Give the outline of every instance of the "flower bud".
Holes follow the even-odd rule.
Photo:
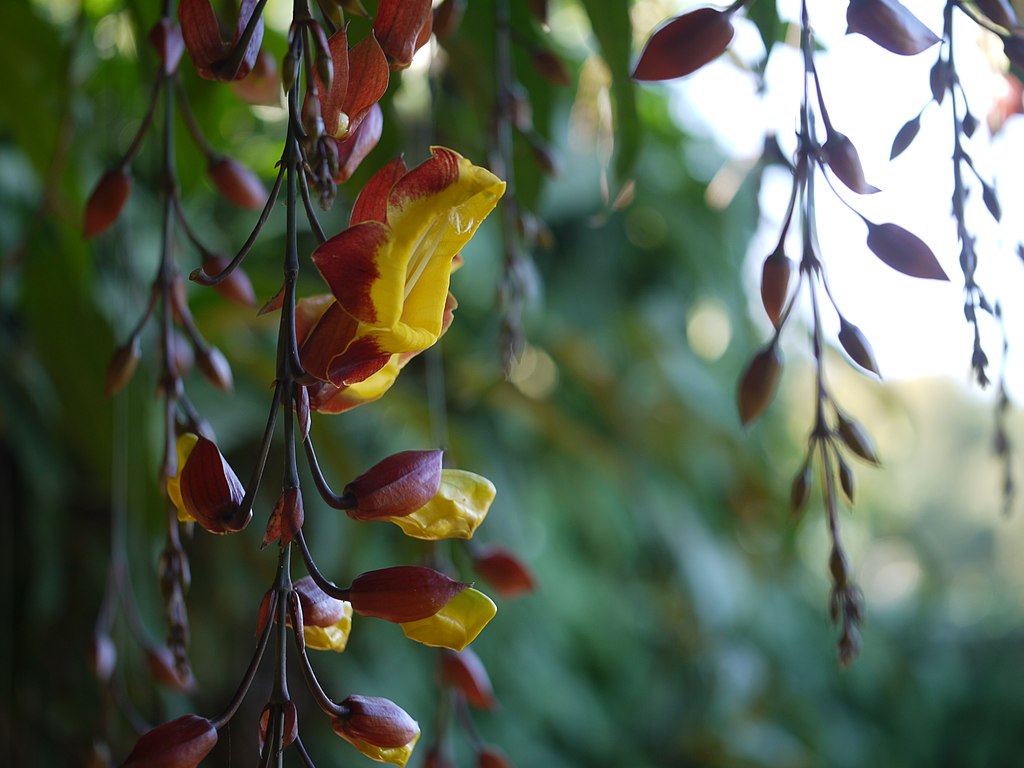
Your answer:
[[[304,623],[303,634],[306,647],[318,650],[344,651],[351,630],[352,618],[352,606],[349,602],[336,599],[324,593],[311,577],[307,576],[295,582],[293,588],[298,598]]]
[[[180,26],[164,16],[154,25],[149,34],[149,40],[162,64],[162,70],[165,75],[172,75],[177,68],[184,51],[184,42]]]
[[[212,287],[226,299],[245,306],[254,307],[257,302],[255,293],[250,280],[242,268],[238,266],[224,279]],[[206,275],[213,276],[222,272],[230,263],[228,259],[218,254],[206,253],[202,261],[202,270]]]
[[[258,177],[249,169],[236,160],[226,156],[211,156],[207,169],[208,174],[222,196],[235,205],[245,209],[261,209],[267,202],[268,192]]]
[[[467,584],[456,582],[440,572],[420,566],[397,566],[359,574],[353,582],[349,591],[349,598],[355,611],[360,614],[398,623],[417,621],[434,615],[458,594],[467,588]]]
[[[858,423],[844,416],[839,416],[837,432],[842,441],[858,456],[872,464],[880,464],[872,439]]]
[[[433,21],[432,25],[433,31],[438,40],[445,41],[459,29],[466,7],[466,0],[444,0],[433,9]]]
[[[844,318],[840,318],[840,330],[838,338],[843,348],[856,364],[880,377],[880,375],[870,343],[858,327],[848,322]]]
[[[122,389],[132,378],[136,370],[141,354],[140,338],[136,335],[132,337],[124,344],[116,349],[107,367],[104,391],[108,398]]]
[[[165,646],[146,648],[146,659],[147,665],[154,679],[169,688],[186,692],[194,689],[195,681],[191,671],[185,663],[184,669],[178,664],[171,650]]]
[[[176,474],[167,481],[167,494],[178,510],[179,520],[194,520],[209,532],[218,534],[234,532],[244,527],[252,513],[247,510],[243,520],[241,506],[245,494],[245,490],[232,469],[213,442],[207,438],[186,432],[177,441],[178,465]]]
[[[259,722],[258,736],[260,753],[262,754],[268,733],[271,715],[275,708],[282,708],[284,716],[284,736],[281,748],[286,747],[293,743],[298,736],[298,726],[297,711],[293,701],[289,700],[279,705],[267,704],[262,711]]]
[[[822,148],[825,161],[840,180],[850,189],[859,194],[872,194],[881,191],[866,181],[859,155],[854,145],[845,135],[833,130],[829,132],[828,138]]]
[[[265,531],[262,544],[265,546],[280,538],[282,546],[287,546],[302,527],[304,520],[304,512],[301,491],[298,487],[289,487],[284,490],[272,512]]]
[[[233,379],[230,365],[224,355],[218,348],[211,346],[199,351],[198,364],[200,370],[211,384],[225,392],[231,392],[233,388]]]
[[[795,476],[791,487],[790,502],[791,513],[796,516],[803,508],[809,499],[811,487],[811,464],[809,455],[805,460],[800,470]]]
[[[347,698],[339,705],[348,712],[345,716],[333,719],[332,726],[336,732],[344,738],[361,740],[380,747],[400,747],[418,737],[420,730],[418,724],[405,711],[389,700],[384,698],[354,695]]]
[[[492,586],[503,598],[512,598],[535,590],[535,579],[522,561],[510,552],[498,545],[477,549],[472,555],[474,570]]]
[[[423,768],[457,768],[456,764],[451,758],[444,754],[439,744],[433,744],[424,757]]]
[[[460,652],[447,651],[442,655],[441,666],[441,678],[449,685],[464,695],[468,703],[477,708],[487,710],[493,708],[495,701],[492,686],[487,671],[479,657],[471,649],[467,648]]]
[[[472,588],[468,588],[455,596],[435,614],[419,620],[400,623],[403,633],[410,639],[432,647],[446,648],[457,651],[462,651],[473,641],[496,614],[497,608],[488,596]]]
[[[409,514],[384,518],[400,527],[408,537],[431,541],[452,538],[470,539],[485,517],[496,494],[495,486],[486,478],[464,470],[446,469],[441,471],[441,482],[436,495],[422,507]]]
[[[477,755],[477,768],[512,768],[512,764],[500,749],[492,745],[483,745]]]
[[[355,507],[347,512],[355,520],[370,520],[407,515],[421,508],[437,494],[441,484],[443,451],[438,450],[404,451],[386,458],[348,484],[344,490],[344,494],[354,499]]]
[[[122,765],[122,768],[196,768],[216,745],[218,737],[216,728],[206,719],[191,714],[183,716],[152,729],[140,738]]]
[[[897,0],[851,0],[847,9],[848,33],[858,33],[864,35],[883,48],[899,55],[909,56],[919,53],[939,42],[938,37]]]
[[[90,238],[104,231],[117,219],[127,200],[132,187],[132,178],[126,165],[105,172],[92,192],[86,204],[84,216],[84,237]]]
[[[787,257],[781,246],[765,259],[762,270],[761,293],[764,308],[773,325],[778,328],[787,296],[793,265],[792,260]]]
[[[710,8],[697,8],[668,21],[656,30],[646,42],[632,75],[635,81],[661,81],[677,78],[693,73],[723,53],[732,41],[735,31],[731,21],[731,12]]]
[[[783,360],[777,344],[773,342],[757,353],[748,365],[741,379],[738,394],[738,408],[741,422],[745,426],[758,417],[770,403],[774,396],[782,370]]]

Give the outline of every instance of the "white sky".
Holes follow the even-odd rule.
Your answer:
[[[880,262],[865,246],[866,230],[861,220],[838,201],[824,182],[816,185],[821,253],[835,298],[847,319],[860,327],[871,341],[885,379],[943,375],[968,383],[973,333],[962,315],[962,275],[958,266],[959,246],[950,212],[952,184],[952,119],[948,103],[928,106],[914,145],[891,163],[888,158],[895,133],[929,100],[928,72],[939,54],[938,45],[914,57],[896,56],[859,35],[846,35],[845,4],[827,0],[809,0],[811,20],[819,40],[828,50],[815,56],[826,104],[835,128],[850,137],[859,152],[868,181],[883,191],[863,198],[837,184],[840,194],[871,221],[899,223],[929,243],[950,279],[948,284],[905,277]],[[1015,401],[1024,398],[1024,271],[1014,249],[1024,236],[1024,217],[1017,214],[1024,202],[1024,181],[1019,170],[1024,146],[1024,119],[1012,118],[990,147],[985,121],[993,98],[1004,85],[989,62],[1001,59],[1000,43],[957,13],[960,23],[955,26],[957,67],[973,113],[982,124],[967,147],[983,177],[994,178],[1003,210],[1002,226],[996,226],[982,203],[979,183],[968,204],[968,225],[978,237],[979,268],[976,279],[991,301],[1001,300],[1011,342],[1008,382]],[[751,77],[725,56],[675,85],[679,117],[690,129],[713,137],[726,154],[742,160],[758,155],[766,129],[776,130],[786,152],[793,147],[803,78],[798,50],[776,46],[769,64],[767,93],[756,95]],[[762,224],[751,246],[748,275],[755,297],[762,259],[774,248],[789,192],[790,176],[781,173],[764,183]],[[906,5],[937,34],[942,33],[941,4],[923,0],[903,0]],[[763,49],[753,25],[740,26],[732,50],[742,58],[756,58]],[[990,378],[998,376],[1002,340],[993,322],[982,340],[990,359]],[[789,19],[798,19],[799,0],[780,3]],[[825,320],[839,327],[832,312]],[[796,245],[788,253],[798,260]]]

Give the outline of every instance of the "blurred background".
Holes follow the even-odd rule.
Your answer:
[[[779,204],[778,188],[743,160],[745,149],[720,140],[711,118],[671,87],[632,87],[624,77],[652,26],[687,6],[680,1],[551,2],[547,28],[513,2],[514,68],[531,108],[535,135],[516,135],[518,196],[542,227],[526,275],[534,288],[525,316],[526,348],[507,381],[501,374],[496,293],[502,276],[501,236],[495,216],[479,230],[452,285],[460,307],[444,343],[411,364],[384,400],[340,417],[313,417],[321,465],[336,488],[393,450],[445,444],[450,462],[492,478],[499,495],[476,539],[515,550],[537,577],[536,593],[499,603],[499,614],[473,646],[488,668],[500,707],[474,716],[479,733],[519,766],[1005,766],[1017,764],[1024,745],[1024,524],[1019,502],[1003,515],[1002,467],[993,452],[995,397],[967,386],[970,348],[941,335],[947,317],[963,322],[955,281],[947,300],[902,307],[914,324],[906,346],[936,348],[957,376],[902,374],[883,383],[855,372],[838,348],[828,351],[828,374],[838,399],[875,437],[883,467],[856,466],[857,505],[841,510],[848,555],[868,605],[861,657],[841,671],[828,618],[827,538],[817,485],[802,517],[792,517],[788,500],[813,418],[813,371],[807,325],[801,320],[785,334],[787,363],[776,402],[750,430],[741,429],[734,404],[738,375],[768,334],[755,277],[769,245],[752,239]],[[147,104],[155,61],[144,37],[157,12],[138,0],[7,0],[0,8],[0,71],[7,73],[0,113],[0,545],[0,745],[10,766],[88,765],[108,747],[116,765],[136,736],[90,671],[89,648],[106,578],[113,509],[125,512],[134,590],[153,638],[163,633],[156,563],[162,543],[162,503],[156,487],[162,425],[155,390],[156,335],[143,336],[143,363],[128,388],[111,400],[102,395],[106,364],[143,309],[160,253],[157,134],[134,163],[135,188],[113,230],[88,244],[81,237],[82,207],[93,185],[129,144]],[[144,718],[157,723],[191,710],[209,716],[224,707],[250,658],[257,604],[274,576],[275,556],[258,545],[275,496],[258,499],[255,524],[238,536],[216,538],[199,531],[187,545],[192,564],[192,657],[199,690],[189,697],[154,686],[125,626],[115,630],[123,689]],[[352,197],[372,171],[401,151],[411,166],[436,142],[485,165],[494,95],[494,2],[471,0],[459,29],[440,45],[432,41],[387,92],[384,138],[321,220],[329,234],[343,229]],[[189,300],[204,335],[228,355],[236,389],[228,398],[193,373],[187,389],[240,477],[249,473],[269,402],[276,323],[192,285]],[[438,698],[435,651],[409,643],[393,625],[357,618],[348,651],[313,660],[329,693],[389,696],[418,718],[428,745]],[[250,107],[229,87],[200,81],[185,61],[181,75],[198,120],[213,145],[271,179],[285,125],[282,107]],[[309,495],[305,531],[322,570],[341,581],[363,570],[418,559],[423,550],[389,526],[357,526]],[[205,176],[205,162],[180,125],[178,168],[189,219],[215,246],[231,254],[257,217],[220,200]],[[255,723],[269,684],[262,677],[206,764],[253,765]],[[261,303],[279,286],[285,219],[278,213],[245,264]],[[300,697],[302,736],[318,765],[367,766]],[[264,48],[280,60],[291,8],[271,0]],[[535,64],[537,46],[558,53],[571,84],[554,85]],[[951,275],[957,275],[955,241],[927,236]],[[739,170],[725,200],[706,193],[723,169]],[[860,234],[823,259],[867,258]],[[873,84],[865,92],[835,91],[870,116]],[[1024,420],[1010,411],[1011,445],[1024,447]],[[888,271],[877,279],[899,294],[909,279]],[[301,294],[322,291],[314,269],[301,275]],[[454,544],[447,555],[468,579],[466,552]],[[198,258],[182,241],[177,259],[187,273]],[[919,94],[907,97],[897,126],[920,108]],[[459,765],[472,763],[468,742],[454,736]],[[887,309],[869,297],[857,320]],[[555,161],[555,176],[537,161],[538,146]],[[265,490],[282,461],[275,443]],[[742,57],[714,64],[742,73]],[[1011,355],[1022,328],[1010,325]],[[881,328],[900,338],[898,319]]]

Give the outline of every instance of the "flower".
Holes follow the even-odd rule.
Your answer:
[[[407,536],[424,540],[437,540],[451,538],[470,538],[484,519],[496,494],[495,486],[486,478],[468,471],[453,469],[446,469],[441,472],[440,486],[434,497],[421,508],[409,514],[380,518],[399,526]]]
[[[366,381],[389,366],[384,382],[377,382],[360,399],[363,403],[384,393],[406,360],[433,345],[443,332],[454,308],[447,292],[455,258],[503,194],[506,185],[486,169],[478,167],[451,150],[435,147],[429,160],[408,172],[400,158],[387,165],[370,180],[355,203],[349,228],[322,244],[313,254],[313,260],[331,289],[333,301],[316,300],[298,309],[309,329],[302,340],[301,360],[306,372],[340,390]],[[311,400],[321,404],[334,398],[311,392]]]
[[[177,473],[167,480],[167,494],[177,509],[179,521],[195,521],[211,533],[222,534],[235,532],[244,528],[251,516],[251,511],[242,512],[241,507],[246,492],[232,469],[213,442],[207,438],[191,433],[185,433],[177,440]]]
[[[324,593],[311,577],[307,576],[295,582],[293,587],[298,597],[302,610],[303,636],[306,647],[318,650],[344,651],[351,630],[352,620],[352,606],[349,602],[336,599]]]
[[[332,729],[340,736],[349,742],[365,755],[380,762],[387,762],[399,766],[405,766],[420,736],[420,727],[406,712],[388,699],[362,696],[350,696],[340,703],[346,714],[332,719]]]
[[[456,595],[434,614],[423,619],[400,623],[402,630],[408,638],[429,646],[447,648],[460,652],[473,641],[496,614],[497,608],[493,602],[487,595],[472,588],[467,588]]]

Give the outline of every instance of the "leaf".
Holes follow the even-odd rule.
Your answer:
[[[848,33],[860,33],[880,46],[894,53],[907,56],[919,53],[939,42],[939,38],[904,6],[896,0],[851,0],[847,10]]]
[[[641,126],[637,111],[634,85],[630,78],[631,40],[632,24],[627,3],[608,3],[604,0],[581,0],[588,15],[593,33],[598,42],[601,54],[609,69],[612,79],[611,93],[615,108],[615,135],[616,147],[615,172],[620,182],[630,178],[640,143]]]
[[[657,29],[646,42],[632,75],[635,81],[661,81],[673,79],[693,73],[723,53],[731,42],[735,31],[731,22],[731,13],[711,8],[699,8],[670,20]]]
[[[903,125],[894,138],[890,156],[891,160],[903,153],[910,145],[919,132],[920,126],[921,115],[919,114]]]
[[[932,251],[920,238],[902,227],[893,223],[875,224],[865,219],[868,229],[867,246],[882,261],[894,269],[912,277],[948,281],[948,277],[937,260]]]

